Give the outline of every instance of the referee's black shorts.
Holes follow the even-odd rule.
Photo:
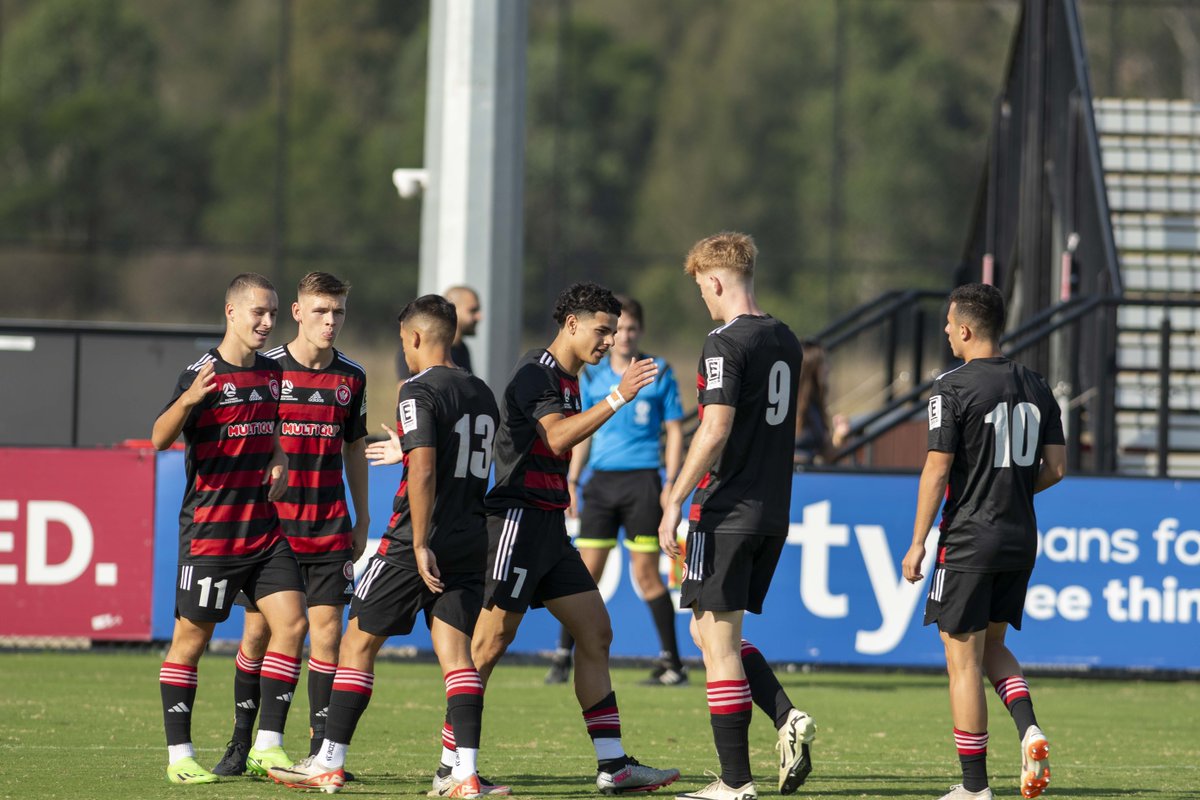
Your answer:
[[[614,547],[617,543],[619,529],[625,529],[625,548],[635,552],[659,553],[658,528],[662,515],[660,500],[662,488],[661,476],[656,468],[624,471],[594,471],[582,490],[582,505],[579,534],[575,541],[576,546],[581,548],[606,549]]]
[[[1032,569],[985,573],[957,571],[938,565],[930,581],[924,620],[925,625],[936,623],[941,632],[951,634],[966,634],[986,629],[991,622],[1003,622],[1020,631],[1027,588]]]

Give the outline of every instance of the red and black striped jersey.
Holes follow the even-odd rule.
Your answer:
[[[689,518],[693,529],[711,533],[732,533],[786,536],[789,523],[797,390],[802,357],[801,345],[789,327],[773,317],[742,314],[708,335],[700,358],[697,381],[701,419],[706,405],[726,405],[736,409],[730,434],[710,471],[701,481],[693,495]]]
[[[181,373],[165,412],[192,384],[202,366],[211,362],[215,368],[216,391],[209,394],[190,411],[183,428],[187,484],[180,514],[180,560],[208,562],[232,558],[253,560],[264,555],[283,535],[274,505],[268,499],[268,486],[263,483],[274,449],[282,373],[279,364],[257,353],[252,367],[238,367],[223,360],[215,348]]]
[[[348,560],[352,548],[352,525],[343,482],[343,445],[366,436],[365,370],[336,349],[330,366],[316,371],[300,365],[284,345],[265,353],[267,357],[277,360],[283,368],[282,387],[279,404],[280,442],[289,459],[288,488],[276,506],[284,532],[298,560],[312,563]]]
[[[525,507],[546,510],[566,509],[570,503],[566,477],[572,453],[555,455],[540,438],[536,424],[541,418],[553,414],[571,416],[581,411],[578,378],[562,370],[548,350],[536,349],[524,355],[518,362],[509,380],[500,409],[501,419],[495,442],[495,482],[485,501],[489,511]]]
[[[435,496],[427,542],[442,573],[484,571],[486,559],[487,531],[483,500],[486,494],[499,413],[494,396],[485,382],[461,369],[433,366],[408,379],[401,388],[397,411],[397,426],[404,452],[405,473],[393,502],[394,511],[377,553],[383,558],[404,568],[417,569],[412,546],[412,526],[408,492],[408,464],[411,451],[420,448],[435,448]]]

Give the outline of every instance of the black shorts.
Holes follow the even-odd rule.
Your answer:
[[[940,631],[951,634],[964,634],[985,630],[991,622],[1005,622],[1020,631],[1027,587],[1032,570],[981,573],[954,571],[938,565],[931,578],[924,619],[925,626],[936,622]]]
[[[416,570],[398,566],[374,555],[361,577],[350,604],[349,618],[357,619],[359,628],[369,634],[380,636],[406,635],[412,632],[418,612],[424,612],[427,628],[435,617],[468,636],[472,634],[481,609],[483,585],[483,577],[478,573],[445,573],[440,576],[445,589],[440,593],[432,592]]]
[[[658,528],[662,514],[660,499],[662,487],[660,474],[656,469],[625,471],[595,471],[583,488],[579,535],[575,541],[577,547],[603,549],[614,547],[617,542],[619,528],[625,529],[625,547],[631,551],[657,553],[659,549]]]
[[[685,572],[679,603],[681,609],[691,607],[696,610],[720,612],[741,610],[759,614],[787,537],[752,534],[724,533],[713,534],[694,530],[688,533],[685,552]]]
[[[296,558],[284,539],[271,548],[266,557],[250,562],[231,557],[227,562],[214,563],[182,562],[178,566],[175,616],[197,622],[221,622],[227,619],[239,592],[244,592],[256,601],[268,595],[282,591],[305,591]]]
[[[565,516],[562,510],[550,511],[517,508],[507,510],[501,515],[488,517],[488,556],[483,608],[497,606],[506,611],[524,613],[530,608],[542,607],[546,601],[596,589],[596,584],[565,531]]]
[[[306,606],[342,606],[349,603],[354,589],[354,562],[348,559],[343,561],[315,562],[299,561],[299,567],[305,590]],[[236,604],[254,612],[258,611],[256,603],[243,591],[237,595]]]

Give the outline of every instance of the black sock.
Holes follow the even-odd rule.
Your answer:
[[[675,609],[669,594],[665,592],[657,597],[646,601],[650,611],[659,639],[663,655],[672,669],[679,670],[682,665],[677,642],[675,622]]]
[[[483,702],[483,685],[478,671],[474,668],[451,671],[444,676],[447,698],[447,715],[450,717],[456,748],[461,747],[478,750],[480,745]]]
[[[988,737],[988,733],[972,733],[961,731],[955,728],[954,734],[963,776],[963,788],[968,791],[977,792],[987,788],[988,782],[986,768],[986,757]]]
[[[191,721],[197,688],[197,667],[167,662],[163,662],[160,671],[160,690],[163,712],[166,741],[169,746],[191,742]]]
[[[786,721],[789,713],[794,707],[792,703],[765,659],[756,647],[743,638],[741,645],[741,655],[743,667],[754,703],[773,720],[776,729],[781,728]]]
[[[558,644],[558,651],[555,655],[556,659],[560,657],[570,658],[572,650],[574,646],[574,639],[566,627],[561,626]]]
[[[619,713],[615,692],[611,692],[594,705],[583,711],[583,716],[588,733],[593,742],[598,739],[621,739],[621,731]],[[622,768],[628,763],[628,755],[623,755],[617,758],[598,760],[598,769],[605,772],[613,772]]]
[[[374,675],[370,672],[339,666],[335,676],[328,708],[325,738],[335,743],[349,745],[360,718],[369,704],[373,688]]]
[[[994,683],[995,690],[1005,704],[1017,728],[1019,737],[1023,740],[1028,728],[1037,725],[1027,681],[1020,674],[1004,678]]]
[[[246,744],[250,743],[255,720],[257,716],[261,699],[260,673],[263,659],[248,659],[239,647],[235,662],[234,698],[235,702],[235,725],[232,739]]]
[[[752,776],[749,759],[748,733],[752,714],[751,710],[732,713],[710,714],[710,718],[714,740],[721,767],[721,780],[730,788],[738,788],[752,781]]]
[[[284,733],[286,721],[295,693],[300,671],[300,662],[298,658],[274,652],[267,652],[264,658],[263,667],[260,674],[261,698],[260,731]]]
[[[335,663],[324,662],[310,657],[308,663],[308,674],[307,685],[310,708],[310,755],[315,755],[325,737],[325,730],[331,693],[337,666]]]

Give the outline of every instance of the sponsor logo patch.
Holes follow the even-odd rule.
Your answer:
[[[723,388],[723,379],[724,357],[705,358],[706,385],[705,389],[714,389]]]
[[[308,403],[323,403],[325,402],[322,396],[319,391],[314,391],[308,399]]]
[[[406,434],[416,430],[418,426],[415,399],[410,399],[399,403],[398,414],[400,424],[402,429],[402,433]]]
[[[942,423],[942,411],[943,399],[941,395],[935,395],[930,397],[928,405],[928,424],[929,430],[934,430],[941,427]]]
[[[252,402],[261,401],[262,397],[256,390],[252,390],[251,395],[250,393],[249,400]]]
[[[282,386],[282,400],[287,401],[293,401],[296,399],[293,394],[294,385],[292,381],[284,379]]]

